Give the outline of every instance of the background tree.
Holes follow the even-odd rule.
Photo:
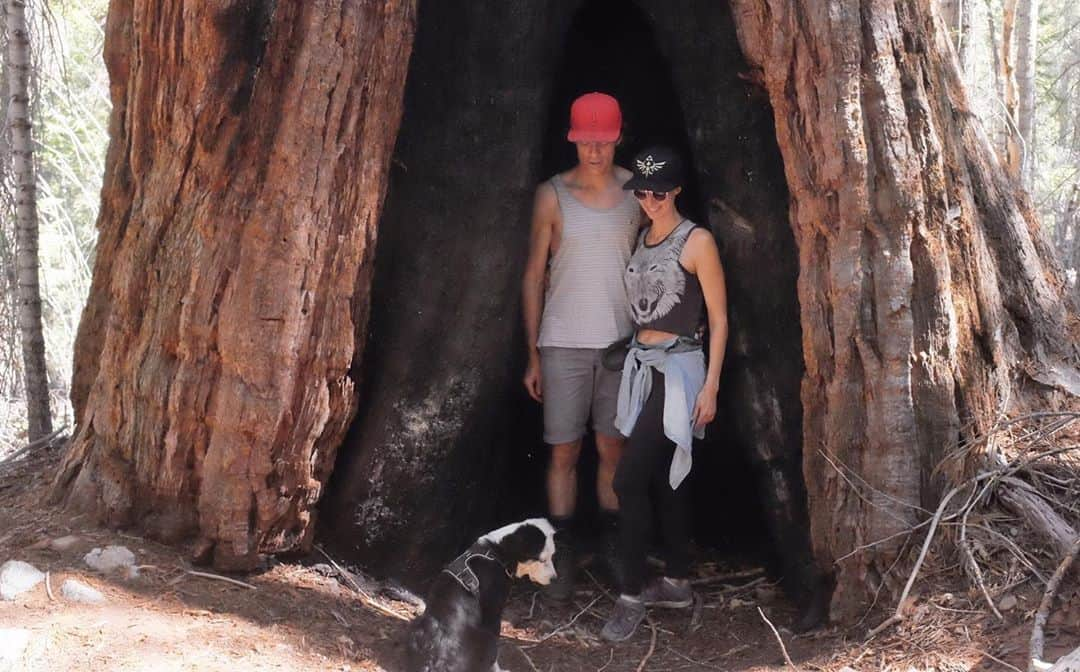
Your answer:
[[[1017,83],[1019,99],[1017,122],[1017,129],[1024,149],[1021,170],[1021,182],[1027,191],[1031,189],[1037,155],[1035,134],[1036,124],[1036,56],[1038,48],[1039,0],[1020,0],[1017,21]]]
[[[21,334],[29,439],[35,441],[51,433],[52,429],[42,316],[42,305],[39,281],[37,196],[29,82],[32,66],[29,25],[26,18],[26,8],[23,0],[6,0],[5,7],[7,40],[8,108],[7,118],[11,140],[10,151],[15,184],[16,240],[16,273],[19,327]]]

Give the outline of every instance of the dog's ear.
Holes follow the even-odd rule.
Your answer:
[[[541,529],[530,523],[524,523],[515,530],[501,539],[496,547],[501,560],[507,564],[534,561],[540,558],[546,543],[546,535]]]

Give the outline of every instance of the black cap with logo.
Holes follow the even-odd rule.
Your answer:
[[[682,162],[678,154],[668,146],[652,146],[638,153],[631,164],[633,175],[630,180],[623,185],[623,189],[662,192],[667,192],[683,185],[683,171]]]

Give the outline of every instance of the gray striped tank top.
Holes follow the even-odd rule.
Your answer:
[[[622,202],[610,209],[594,209],[579,201],[568,189],[560,176],[556,175],[551,181],[557,195],[562,219],[562,235],[558,250],[551,260],[550,275],[538,340],[538,347],[602,348],[632,333],[633,327],[623,279],[623,274],[632,253],[638,230],[639,206],[631,193],[627,192]]]

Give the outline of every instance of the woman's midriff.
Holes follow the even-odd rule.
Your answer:
[[[648,329],[638,329],[636,335],[638,342],[647,345],[654,345],[662,343],[678,337],[678,335],[673,333],[663,331]]]

